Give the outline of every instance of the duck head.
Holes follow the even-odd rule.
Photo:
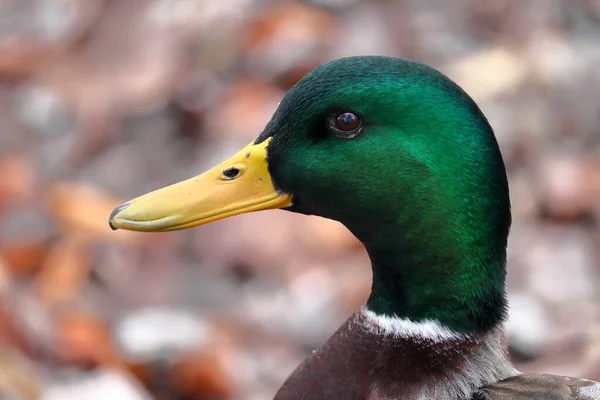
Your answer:
[[[473,100],[458,86],[438,71],[419,63],[395,58],[371,56],[339,59],[316,68],[289,90],[270,121],[256,140],[222,163],[200,175],[141,196],[117,208],[110,217],[110,227],[141,231],[166,231],[188,228],[246,212],[277,208],[334,219],[344,224],[365,246],[371,258],[374,275],[373,292],[367,304],[374,312],[414,319],[434,319],[458,331],[484,330],[494,325],[504,316],[504,284],[506,244],[510,223],[510,211],[506,173],[500,152],[491,127]]]

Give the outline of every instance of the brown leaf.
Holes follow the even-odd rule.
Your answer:
[[[23,157],[15,154],[0,158],[0,175],[2,178],[0,181],[0,214],[2,209],[17,202],[24,202],[32,199],[35,191],[36,173],[32,165]]]
[[[61,303],[68,303],[76,299],[80,294],[88,278],[90,270],[90,261],[87,247],[83,241],[74,237],[61,240],[50,251],[43,265],[42,270],[36,277],[33,286],[35,294],[39,298],[47,305],[51,305]]]
[[[336,21],[331,15],[315,7],[309,5],[293,2],[291,2],[271,8],[257,19],[253,23],[249,25],[248,30],[243,36],[243,49],[247,51],[251,51],[255,50],[261,46],[268,45],[278,36],[282,37],[288,41],[325,41],[330,38],[336,27]]]
[[[121,201],[109,195],[100,188],[83,183],[67,182],[62,182],[54,185],[50,190],[48,201],[50,210],[57,219],[67,234],[80,237],[109,239],[127,243],[134,243],[140,237],[133,232],[120,230],[115,232],[111,230],[108,224],[108,218],[113,209],[121,203]]]
[[[3,258],[7,268],[14,277],[22,277],[29,276],[37,272],[41,267],[49,251],[49,243],[46,241],[37,241],[21,242],[0,245],[0,258]]]
[[[322,62],[321,54],[327,52],[332,44],[335,34],[339,32],[339,24],[337,19],[324,10],[311,5],[298,2],[285,2],[269,8],[249,25],[243,36],[242,49],[245,53],[248,70],[255,72],[262,76],[275,77],[283,87],[288,88],[292,85],[305,73],[317,66]]]
[[[0,349],[6,347],[11,347],[26,352],[30,349],[23,333],[19,326],[14,314],[10,310],[3,297],[0,306]]]
[[[74,310],[60,314],[57,320],[57,337],[56,348],[59,358],[64,362],[89,366],[108,365],[120,367],[124,365],[114,346],[109,328],[105,322],[95,315],[89,314]]]
[[[217,346],[211,346],[203,351],[190,354],[175,364],[170,372],[171,380],[180,393],[186,396],[195,397],[230,398],[234,393],[235,389],[231,377],[228,375],[222,350]]]
[[[38,71],[52,59],[56,58],[59,50],[53,47],[45,46],[29,38],[20,37],[14,39],[13,42],[0,44],[0,76],[7,77],[14,79],[21,79],[30,76]]]

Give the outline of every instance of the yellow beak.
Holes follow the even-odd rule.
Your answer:
[[[268,170],[267,155],[267,148],[271,138],[257,144],[250,144],[228,159],[209,170],[197,176],[146,194],[132,200],[116,208],[109,217],[109,224],[114,229],[124,229],[136,231],[158,232],[185,229],[247,212],[288,207],[292,205],[291,194],[279,193],[275,188]]]

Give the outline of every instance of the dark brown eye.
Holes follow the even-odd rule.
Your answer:
[[[343,132],[349,132],[354,131],[360,127],[361,122],[357,115],[351,112],[345,112],[337,115],[334,122],[335,128]]]

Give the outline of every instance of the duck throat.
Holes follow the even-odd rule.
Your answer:
[[[447,330],[460,334],[483,333],[495,327],[506,317],[506,301],[504,289],[505,269],[504,253],[498,257],[472,257],[467,259],[459,256],[457,252],[438,250],[425,250],[418,252],[406,250],[377,250],[367,247],[372,262],[373,278],[372,291],[366,305],[373,314],[383,318],[404,320],[416,323],[434,323]]]

